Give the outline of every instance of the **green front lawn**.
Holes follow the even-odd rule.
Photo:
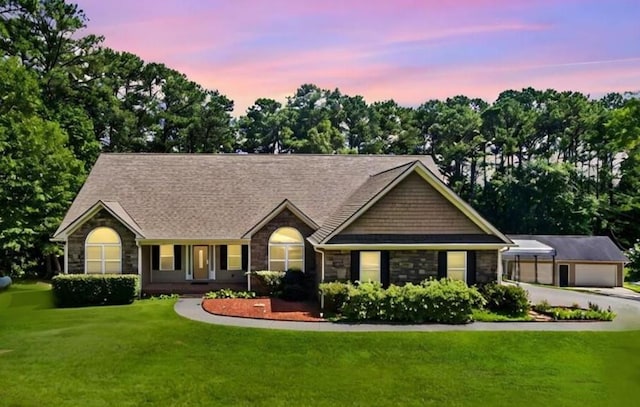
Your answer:
[[[173,300],[141,301],[133,305],[74,309],[50,309],[49,292],[44,285],[17,285],[0,294],[0,404],[14,406],[142,406],[161,405],[184,406],[207,405],[354,405],[477,406],[549,405],[562,406],[633,405],[632,391],[640,378],[640,358],[635,357],[640,343],[640,332],[603,333],[517,332],[367,333],[322,333],[243,329],[208,325],[179,318],[173,311]]]
[[[636,292],[640,293],[640,285],[626,282],[624,284],[624,288],[626,288]]]

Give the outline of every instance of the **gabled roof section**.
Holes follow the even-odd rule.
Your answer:
[[[371,175],[419,160],[436,174],[440,174],[431,156],[421,155],[406,156],[392,155],[223,154],[198,154],[104,153],[99,156],[86,181],[63,220],[60,230],[64,230],[98,201],[119,203],[144,233],[144,238],[149,240],[198,239],[217,240],[239,239],[286,199],[317,225],[322,225]]]
[[[71,233],[91,218],[102,209],[106,210],[108,212],[130,230],[139,238],[144,238],[144,234],[140,227],[124,208],[117,201],[106,201],[98,200],[96,203],[79,216],[74,219],[63,228],[61,224],[51,240],[58,241],[64,241],[67,237]]]
[[[509,235],[510,238],[516,240],[535,240],[553,248],[556,252],[556,260],[594,261],[609,262],[628,262],[628,259],[610,238],[606,236],[566,235]]]
[[[266,215],[257,223],[241,237],[243,238],[251,238],[252,235],[263,227],[267,224],[279,214],[286,209],[290,211],[301,220],[310,227],[315,230],[319,227],[316,223],[297,207],[291,202],[287,198],[277,206]]]
[[[414,162],[410,162],[378,173],[371,176],[352,194],[348,197],[335,213],[331,215],[315,233],[308,238],[313,243],[321,243],[338,228],[347,221],[359,210],[378,195],[392,183],[413,166]]]
[[[468,204],[465,202],[443,183],[443,181],[420,161],[413,162],[373,176],[355,192],[335,214],[315,233],[308,239],[315,244],[325,244],[357,219],[409,175],[414,172],[418,174],[438,192],[464,214],[484,232],[496,236],[506,245],[512,245],[513,242],[493,226]]]

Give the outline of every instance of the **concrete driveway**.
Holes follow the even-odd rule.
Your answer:
[[[640,296],[632,298],[625,298],[615,297],[610,294],[603,295],[595,293],[582,292],[573,290],[556,288],[520,283],[519,285],[529,292],[530,301],[534,304],[546,299],[551,305],[561,305],[570,306],[575,303],[579,304],[582,307],[586,308],[590,302],[597,304],[603,308],[610,308],[618,315],[613,322],[615,329],[640,329]]]

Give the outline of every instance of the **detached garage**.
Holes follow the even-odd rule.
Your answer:
[[[623,272],[624,264],[629,261],[610,238],[605,236],[545,235],[508,235],[518,246],[511,248],[504,253],[504,269],[508,277],[518,281],[563,286],[586,286],[611,287],[623,285]]]

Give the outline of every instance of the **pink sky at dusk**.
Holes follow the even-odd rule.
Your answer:
[[[640,91],[640,0],[397,0],[393,1],[329,0],[315,2],[298,0],[128,0],[79,0],[79,5],[89,18],[88,31],[105,36],[105,45],[116,50],[135,53],[146,61],[161,62],[183,73],[206,88],[216,89],[235,101],[235,114],[240,115],[260,96],[283,101],[303,83],[313,83],[323,88],[337,88],[349,95],[363,95],[368,102],[393,99],[402,105],[416,106],[430,99],[442,99],[460,94],[492,101],[504,90],[528,87],[581,91],[596,98],[608,92]]]

